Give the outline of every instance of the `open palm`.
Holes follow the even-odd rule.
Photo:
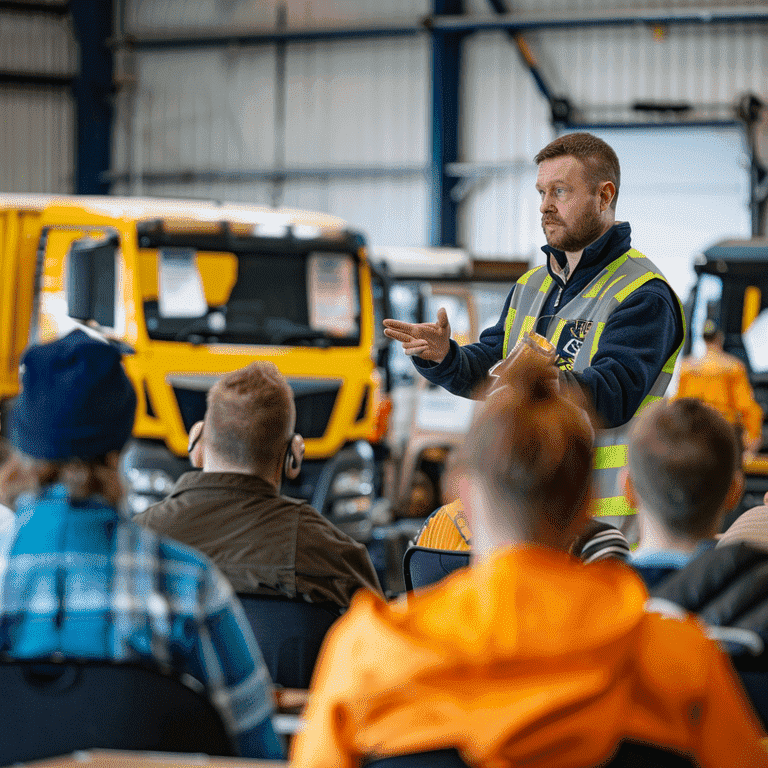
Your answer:
[[[446,310],[441,307],[437,314],[437,321],[433,323],[408,323],[386,318],[383,322],[385,329],[384,333],[388,337],[401,342],[406,355],[419,357],[425,360],[439,363],[446,357],[450,349],[450,343],[451,331]]]

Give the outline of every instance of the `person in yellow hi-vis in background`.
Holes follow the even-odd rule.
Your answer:
[[[702,336],[706,346],[705,354],[700,358],[685,358],[682,363],[678,388],[675,398],[689,397],[699,399],[717,410],[735,427],[743,450],[753,454],[761,448],[762,438],[763,411],[755,399],[745,366],[740,359],[723,351],[724,334],[710,318],[705,323]]]

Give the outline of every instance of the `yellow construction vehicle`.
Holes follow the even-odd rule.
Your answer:
[[[306,440],[306,459],[299,483],[285,491],[305,498],[351,535],[365,542],[371,535],[371,508],[377,492],[376,447],[383,436],[385,339],[380,331],[387,293],[384,278],[369,264],[364,238],[336,217],[289,210],[205,202],[152,199],[0,195],[0,314],[0,401],[10,399],[19,391],[19,362],[25,346],[81,327],[122,347],[126,369],[135,386],[139,401],[133,439],[123,459],[130,511],[137,512],[167,493],[178,476],[189,468],[186,452],[188,429],[204,415],[206,393],[217,377],[257,359],[271,359],[292,384],[297,407],[297,430]]]

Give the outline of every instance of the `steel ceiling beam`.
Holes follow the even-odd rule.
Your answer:
[[[429,167],[422,164],[400,166],[288,167],[232,170],[204,168],[168,169],[149,169],[135,173],[107,171],[101,175],[101,180],[110,183],[127,182],[138,176],[144,182],[149,184],[168,183],[229,183],[233,184],[287,181],[294,179],[368,179],[391,178],[424,178],[429,172]]]
[[[557,14],[520,12],[488,17],[471,17],[433,16],[426,21],[431,29],[447,31],[476,32],[499,30],[522,32],[530,30],[610,26],[716,24],[761,23],[768,22],[768,9],[764,6],[724,6],[704,9],[688,8],[675,9],[663,8],[629,8],[593,11],[561,11]]]
[[[241,30],[225,32],[207,30],[195,34],[157,35],[123,35],[111,39],[110,44],[114,47],[128,46],[138,50],[158,50],[192,48],[217,48],[271,45],[281,42],[311,42],[374,38],[393,38],[418,36],[438,31],[467,33],[500,30],[519,32],[535,30],[609,26],[768,23],[768,9],[764,6],[722,6],[705,9],[633,8],[593,11],[561,11],[557,15],[525,12],[509,13],[492,16],[480,16],[437,14],[427,17],[419,24],[391,26],[314,29],[291,29],[279,31]],[[4,2],[0,0],[0,6],[27,6],[21,2]],[[46,5],[38,2],[34,7]]]
[[[59,3],[49,3],[19,0],[0,0],[0,11],[7,11],[27,14],[44,15],[63,16],[69,12],[69,4],[65,2]]]
[[[30,72],[20,72],[0,71],[0,85],[20,87],[63,89],[69,88],[75,80],[75,74],[34,73]]]
[[[214,32],[191,35],[138,36],[128,35],[112,39],[111,44],[115,47],[130,47],[136,50],[165,50],[243,47],[254,47],[284,43],[292,43],[362,39],[411,37],[425,34],[428,30],[423,26],[386,26],[379,27],[269,31],[251,31],[231,32],[223,34]]]

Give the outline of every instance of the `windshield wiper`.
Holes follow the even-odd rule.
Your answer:
[[[334,338],[326,331],[312,328],[308,326],[301,330],[297,330],[273,337],[273,342],[278,345],[284,345],[293,342],[307,341],[313,343],[310,345],[326,348],[332,345]]]
[[[211,338],[222,340],[229,336],[235,336],[253,343],[264,344],[284,345],[288,343],[306,341],[311,346],[329,347],[334,343],[335,337],[325,330],[294,322],[288,318],[270,317],[260,320],[247,321],[240,315],[237,320],[226,321],[221,327],[212,328],[208,316],[196,319],[179,330],[174,336],[174,341],[186,341],[197,345]]]

